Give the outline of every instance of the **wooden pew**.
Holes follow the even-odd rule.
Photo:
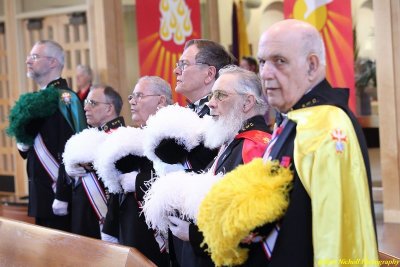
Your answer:
[[[155,266],[152,262],[135,249],[102,241],[51,229],[0,217],[0,266],[28,266],[32,267],[53,266],[76,266],[117,267],[121,266],[128,267],[142,267]]]
[[[381,251],[379,251],[379,260],[383,262],[380,266],[381,267],[393,267],[400,266],[400,258],[397,257],[383,252]],[[388,264],[385,264],[384,262],[388,262]]]

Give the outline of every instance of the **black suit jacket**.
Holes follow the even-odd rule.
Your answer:
[[[60,166],[58,173],[57,186],[56,195],[52,189],[52,180],[40,162],[34,150],[33,146],[26,152],[20,152],[21,156],[27,160],[27,169],[29,189],[29,198],[28,215],[34,217],[44,219],[55,219],[52,208],[52,204],[55,198],[63,201],[70,202],[71,197],[70,180],[65,171],[62,161],[62,154],[64,151],[65,144],[70,137],[75,133],[58,108],[54,114],[46,118],[36,121],[38,122],[30,127],[35,128],[35,134],[41,134],[45,145],[52,156]],[[53,86],[58,89],[68,90],[71,94],[75,94],[68,86],[65,79],[59,79],[51,82],[47,87]],[[70,217],[68,216],[56,216],[59,217]]]

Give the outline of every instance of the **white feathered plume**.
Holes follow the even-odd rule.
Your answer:
[[[115,162],[120,159],[130,154],[140,156],[144,156],[142,143],[143,139],[143,130],[138,128],[128,127],[120,127],[108,135],[107,139],[102,143],[98,150],[97,155],[94,160],[94,166],[100,178],[111,193],[116,193],[121,192],[120,178],[121,172],[115,168]]]
[[[222,177],[222,174],[214,175],[211,173],[205,173],[199,174],[181,171],[169,173],[165,176],[160,177],[153,182],[150,189],[145,193],[144,200],[143,210],[148,226],[166,235],[168,228],[168,215],[174,215],[178,212],[182,219],[190,219],[196,221],[198,210],[201,202],[214,183]]]
[[[78,164],[87,163],[92,163],[97,153],[97,149],[106,138],[107,134],[102,131],[100,131],[96,128],[90,128],[84,130],[81,132],[72,136],[67,142],[65,146],[64,152],[62,156],[65,167],[67,173],[70,173]]]
[[[172,138],[176,140],[178,144],[183,144],[188,151],[199,145],[202,140],[203,125],[202,120],[195,112],[188,108],[182,107],[176,104],[165,107],[161,109],[154,115],[149,117],[147,121],[147,125],[144,130],[146,138],[144,144],[144,148],[145,154],[150,160],[155,161],[160,160],[154,153],[155,149],[163,139]]]

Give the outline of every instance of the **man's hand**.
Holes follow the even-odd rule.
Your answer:
[[[169,227],[174,236],[175,236],[184,241],[189,241],[189,227],[190,223],[173,216],[168,216],[169,222]]]
[[[95,171],[93,167],[92,163],[83,163],[79,164],[79,166],[84,168],[86,171],[86,172],[90,172]]]
[[[56,215],[60,216],[64,216],[68,214],[68,202],[66,202],[55,199],[53,202],[52,206],[53,212]]]
[[[105,241],[118,244],[119,240],[118,242],[118,239],[110,235],[106,234],[102,232],[101,233],[101,240],[104,241]]]
[[[21,152],[25,152],[29,150],[30,146],[26,144],[22,143],[17,143],[17,149],[21,151]]]
[[[181,164],[166,164],[164,169],[165,171],[165,173],[175,172],[177,171],[181,171],[185,170],[184,166]]]
[[[81,166],[77,165],[76,165],[72,168],[68,168],[68,170],[66,170],[67,174],[72,177],[81,177],[85,175],[86,175],[87,172],[85,168]]]
[[[134,171],[132,172],[120,175],[121,183],[121,185],[125,193],[130,192],[135,192],[136,178],[138,172]]]

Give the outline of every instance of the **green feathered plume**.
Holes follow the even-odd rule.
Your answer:
[[[28,93],[21,95],[19,99],[15,104],[11,110],[9,116],[9,126],[6,131],[10,137],[15,137],[18,142],[23,143],[28,145],[32,145],[34,141],[35,136],[28,134],[26,125],[34,119],[39,119],[48,117],[55,113],[58,107],[59,91],[53,87],[50,87],[38,92]]]

